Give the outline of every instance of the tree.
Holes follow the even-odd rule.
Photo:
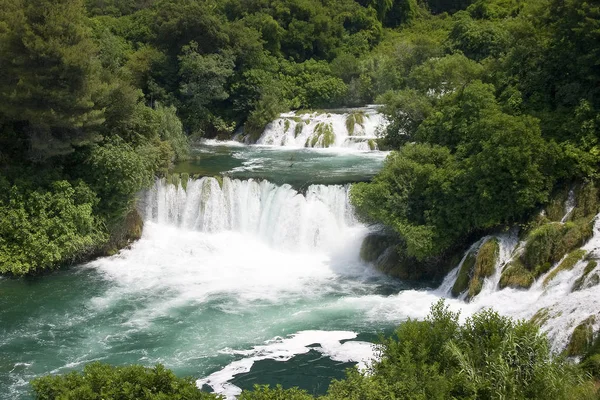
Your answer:
[[[88,143],[95,138],[93,129],[103,122],[103,110],[97,106],[97,99],[102,91],[95,45],[91,40],[82,0],[1,0],[0,5],[0,99],[0,117],[5,120],[25,122],[28,126],[26,130],[33,152],[32,156],[41,159],[57,154],[72,152],[72,146]]]

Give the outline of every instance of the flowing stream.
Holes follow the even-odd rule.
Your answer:
[[[22,280],[0,279],[0,399],[30,399],[29,380],[39,375],[79,370],[92,360],[116,364],[139,363],[150,366],[160,362],[182,376],[193,376],[202,389],[213,390],[232,398],[251,385],[281,383],[286,387],[299,386],[313,393],[324,393],[331,378],[342,378],[344,369],[357,364],[363,368],[375,355],[373,344],[379,333],[387,333],[407,318],[424,318],[432,304],[444,296],[453,310],[460,310],[462,319],[485,307],[492,307],[503,314],[528,319],[543,307],[547,315],[544,327],[556,352],[563,348],[576,325],[591,315],[598,315],[600,292],[592,287],[571,293],[571,288],[586,264],[580,261],[571,271],[562,272],[545,288],[541,278],[530,290],[498,289],[499,272],[485,280],[482,293],[469,303],[448,295],[458,271],[452,270],[442,284],[435,287],[419,287],[387,278],[359,259],[360,244],[371,228],[357,221],[349,201],[349,187],[343,175],[370,177],[383,162],[385,154],[322,150],[287,150],[207,143],[198,148],[200,158],[195,167],[211,171],[207,175],[225,174],[225,178],[190,178],[176,185],[160,180],[140,197],[139,208],[146,221],[142,238],[121,253],[43,277]],[[516,231],[497,235],[501,249],[497,271],[516,253],[520,245]],[[302,178],[292,184],[282,183],[291,172],[280,167],[295,156]],[[585,248],[600,257],[600,227],[597,221],[593,238]],[[332,182],[316,172],[328,169],[338,182]],[[215,147],[206,163],[202,164],[203,154]],[[253,169],[252,161],[257,153],[263,158]]]

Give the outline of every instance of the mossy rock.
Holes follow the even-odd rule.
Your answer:
[[[572,292],[575,291],[581,290],[586,281],[586,279],[591,272],[597,267],[597,261],[593,260],[589,261],[581,275],[575,282],[572,289]]]
[[[564,225],[559,223],[549,223],[532,230],[526,239],[526,244],[521,258],[525,267],[533,271],[539,265],[552,261],[554,254],[554,250],[556,246],[560,241],[566,232]]]
[[[182,173],[181,172],[180,177],[181,184],[184,190],[187,190],[187,185],[190,177],[189,173]]]
[[[372,151],[377,150],[378,147],[376,141],[372,139],[369,139],[367,143],[368,143],[369,149]]]
[[[552,270],[544,280],[543,285],[545,288],[557,275],[557,274],[563,271],[571,270],[586,254],[585,250],[580,249],[572,252],[556,267]]]
[[[519,259],[511,261],[502,273],[499,285],[501,289],[508,287],[513,288],[522,288],[526,289],[530,288],[533,283],[535,279],[534,275],[527,269]]]
[[[593,329],[593,325],[595,321],[595,317],[591,316],[576,327],[572,334],[566,350],[566,355],[572,357],[585,355],[592,347],[594,335]]]
[[[333,126],[329,123],[321,122],[316,125],[313,132],[311,136],[308,137],[305,143],[305,147],[314,147],[318,145],[324,148],[330,147],[335,141],[335,134],[333,130]]]
[[[355,112],[348,115],[346,119],[346,126],[348,133],[350,136],[354,135],[356,125],[358,125],[364,128],[365,116],[364,112],[360,112]]]
[[[297,123],[297,124],[294,129],[294,137],[297,138],[302,132],[304,127],[302,123]]]
[[[593,181],[589,181],[578,186],[575,190],[575,197],[576,205],[571,215],[570,219],[575,220],[583,218],[589,218],[594,216],[599,212],[600,204],[598,197],[599,193]]]
[[[472,253],[468,253],[464,261],[461,266],[451,292],[454,297],[457,297],[468,289],[471,278],[471,276],[476,260],[476,256]]]
[[[289,131],[291,123],[289,119],[286,118],[284,121],[284,133],[287,133]]]
[[[494,274],[495,272],[495,268],[499,255],[500,248],[498,239],[494,238],[485,242],[479,249],[475,262],[475,266],[473,276],[469,284],[469,292],[468,297],[472,298],[479,294],[482,288],[484,279]]]
[[[166,183],[171,184],[177,187],[180,183],[181,181],[180,176],[178,173],[174,173],[172,174],[167,176]]]
[[[216,180],[220,187],[221,189],[223,186],[223,176],[221,175],[216,175],[212,177]]]
[[[549,267],[562,259],[564,255],[581,246],[593,236],[593,230],[592,219],[585,218],[563,224],[554,222],[543,225],[531,231],[526,239],[526,244],[521,259],[524,266],[532,272],[537,277],[548,271]]]
[[[360,251],[360,258],[366,262],[374,262],[380,258],[385,252],[393,243],[391,239],[386,234],[378,233],[372,233],[366,236],[362,243]]]
[[[140,239],[142,235],[143,231],[144,222],[141,216],[137,210],[133,208],[126,216],[123,221],[115,225],[111,228],[110,237],[108,241],[98,254],[105,256],[111,256],[118,253],[118,251],[130,245],[131,243]]]
[[[565,215],[565,204],[568,198],[569,194],[569,189],[566,187],[559,191],[554,194],[545,209],[547,218],[551,221],[560,222]]]

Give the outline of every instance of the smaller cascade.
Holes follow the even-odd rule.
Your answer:
[[[206,177],[199,179],[189,179],[184,185],[168,183],[163,179],[156,182],[153,188],[147,191],[144,197],[145,219],[159,224],[170,225],[183,229],[212,233],[224,231],[233,231],[257,236],[276,247],[295,249],[326,248],[340,243],[350,228],[357,226],[349,199],[349,187],[338,185],[312,185],[308,187],[305,194],[301,194],[288,185],[277,186],[267,181],[241,180],[224,177],[221,184],[216,178]]]
[[[309,113],[291,112],[282,114],[279,118],[269,124],[256,144],[299,148],[305,147],[314,148],[348,148],[362,151],[377,150],[378,132],[384,129],[388,124],[387,119],[373,107],[362,108],[318,111]]]

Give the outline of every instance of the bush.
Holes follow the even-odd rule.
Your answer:
[[[384,340],[381,347],[381,360],[375,363],[367,375],[352,371],[348,373],[346,380],[333,382],[325,398],[330,400],[347,399],[435,399],[458,398],[489,399],[592,399],[595,392],[593,385],[578,368],[551,354],[547,340],[533,323],[520,321],[516,322],[487,309],[474,315],[461,326],[458,322],[458,314],[450,312],[442,301],[433,306],[429,316],[423,321],[410,320],[400,325],[394,338]]]
[[[148,153],[142,154],[144,147],[137,151],[118,137],[114,137],[101,146],[94,147],[85,163],[86,169],[83,173],[85,178],[100,197],[99,210],[102,215],[106,215],[109,220],[120,219],[126,215],[134,200],[134,196],[139,190],[152,184],[154,172],[158,167],[158,161],[160,157],[155,148],[146,147],[147,150],[153,150]]]
[[[211,400],[220,399],[221,396],[200,392],[192,379],[176,377],[172,371],[165,369],[161,364],[151,369],[136,365],[121,367],[115,367],[97,362],[86,365],[82,372],[75,372],[62,376],[47,376],[35,379],[32,384],[36,400],[53,400],[57,399],[88,400],[165,400],[169,399],[178,400]]]
[[[54,181],[48,190],[39,189],[31,191],[14,186],[10,189],[7,201],[0,203],[0,273],[10,273],[16,275],[22,275],[60,266],[62,264],[74,261],[84,254],[91,252],[106,241],[106,234],[99,219],[94,215],[93,211],[98,201],[95,193],[84,183],[80,181],[74,184],[64,181]]]

